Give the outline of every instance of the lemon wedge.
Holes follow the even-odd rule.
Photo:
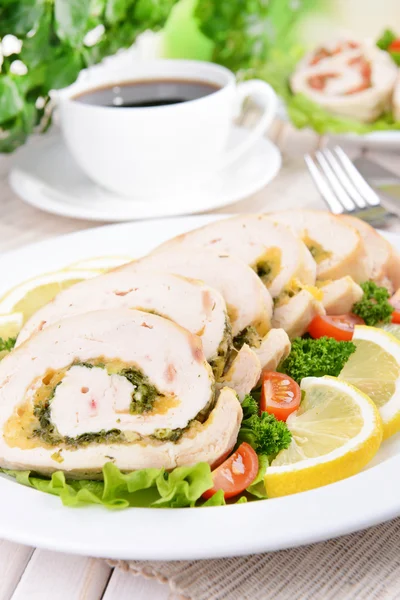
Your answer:
[[[304,378],[300,386],[305,395],[299,409],[288,417],[287,425],[292,434],[292,441],[288,448],[280,452],[267,469],[265,477],[265,485],[268,497],[278,497],[308,490],[335,482],[358,473],[376,454],[382,439],[382,425],[378,410],[374,404],[366,395],[347,383],[332,377],[327,376],[320,378]]]
[[[70,286],[83,280],[99,275],[99,270],[64,270],[35,277],[18,285],[5,294],[0,300],[0,314],[18,314],[22,315],[22,324],[35,312],[40,308],[52,300],[56,294]]]
[[[385,439],[400,430],[400,341],[384,329],[364,326],[356,326],[353,338],[356,348],[356,352],[352,354],[340,374],[339,378],[355,386],[370,397],[378,408],[382,419]]]
[[[74,263],[70,265],[69,269],[94,269],[98,270],[102,272],[114,269],[127,263],[133,261],[132,257],[124,255],[119,256],[104,256],[85,259]]]

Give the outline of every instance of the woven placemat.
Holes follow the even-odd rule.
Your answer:
[[[234,558],[193,561],[154,562],[150,561],[107,561],[111,565],[127,570],[134,574],[156,579],[169,585],[174,598],[185,600],[352,600],[387,600],[400,599],[400,518],[358,533],[349,535],[333,540],[282,551]]]

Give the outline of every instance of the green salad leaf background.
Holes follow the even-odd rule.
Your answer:
[[[306,15],[327,4],[327,0],[241,0],[3,0],[0,4],[0,40],[8,35],[16,36],[22,43],[21,51],[0,58],[0,152],[11,152],[24,142],[32,132],[45,132],[50,122],[51,107],[49,91],[67,86],[76,80],[80,70],[132,45],[140,34],[147,30],[163,32],[163,55],[169,57],[211,60],[224,65],[247,78],[271,62],[273,48],[285,47],[285,52],[291,44],[296,23]],[[99,40],[92,46],[87,40],[86,35],[100,26],[101,30]],[[27,68],[26,74],[15,74],[12,64],[19,59]]]

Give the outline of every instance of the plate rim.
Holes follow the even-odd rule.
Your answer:
[[[0,520],[0,537],[16,542],[50,550],[114,559],[167,560],[189,560],[244,555],[293,547],[329,539],[374,525],[400,515],[400,480],[396,477],[400,464],[400,453],[352,477],[321,488],[286,497],[239,505],[168,510],[166,519],[164,509],[133,508],[118,512],[112,512],[96,506],[75,509],[64,507],[58,498],[18,484],[4,475],[0,476],[0,511],[9,518]],[[131,233],[141,231],[142,241],[138,241],[138,235],[132,237],[139,246],[144,243],[148,231],[161,232],[165,239],[174,233],[229,216],[220,214],[184,217],[108,225],[63,235],[4,253],[0,257],[0,270],[11,264],[18,272],[18,265],[31,262],[42,256],[48,261],[56,261],[71,249],[84,255],[89,246],[92,257],[98,246],[103,248],[124,235],[131,239]],[[384,233],[386,237],[400,249],[400,235]],[[0,292],[7,291],[8,283],[1,281]],[[23,264],[21,270],[29,271],[29,264]],[[40,273],[48,270],[41,265]]]
[[[361,144],[365,143],[382,146],[386,145],[389,149],[391,148],[400,146],[400,130],[379,130],[362,134],[358,134],[352,131],[340,133],[328,132],[321,134],[311,127],[305,127],[306,130],[312,132],[318,136],[328,136],[332,138],[341,139],[350,143],[356,143]],[[277,114],[280,119],[294,126],[287,112],[285,100],[279,95],[278,102],[278,110]]]

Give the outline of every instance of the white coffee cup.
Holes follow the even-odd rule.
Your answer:
[[[222,66],[204,61],[162,60],[136,61],[122,68],[99,66],[89,70],[72,85],[56,93],[63,135],[70,151],[79,165],[93,181],[110,190],[134,199],[140,197],[148,198],[175,193],[186,193],[219,170],[244,156],[266,131],[276,112],[277,102],[275,93],[267,83],[256,80],[237,83],[234,74]],[[216,91],[204,97],[180,103],[153,107],[114,107],[89,104],[77,101],[75,97],[98,88],[136,81],[170,79],[202,81],[216,85]],[[243,142],[228,151],[227,142],[234,118],[239,115],[242,102],[252,96],[262,108],[262,116]]]

